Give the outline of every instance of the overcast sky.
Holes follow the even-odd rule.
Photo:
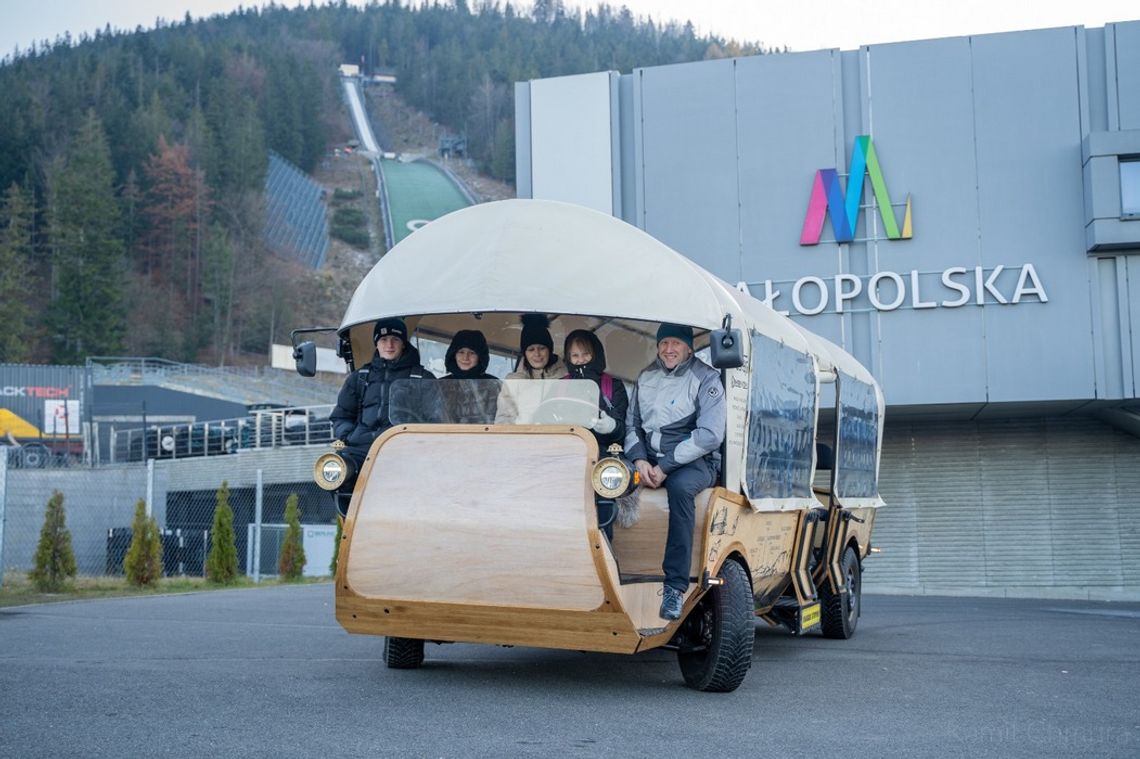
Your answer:
[[[657,20],[691,20],[699,31],[794,50],[830,48],[854,49],[864,44],[1071,25],[1100,26],[1108,22],[1140,19],[1140,3],[1136,0],[869,0],[628,0],[609,0],[612,6],[626,5],[638,15],[650,15]],[[188,10],[194,18],[232,10],[243,4],[240,0],[0,0],[0,57],[36,42],[69,32],[75,37],[109,25],[117,29],[152,28],[157,17],[180,21]],[[593,8],[598,3],[588,0],[565,0],[566,4]],[[244,6],[264,4],[259,0],[245,0]],[[279,0],[280,5],[297,5],[296,0]],[[530,1],[513,3],[516,7],[529,6]]]

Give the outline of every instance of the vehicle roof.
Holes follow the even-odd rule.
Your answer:
[[[848,373],[873,383],[868,372],[842,349],[800,327],[751,296],[741,292],[641,230],[615,217],[583,207],[558,201],[515,199],[477,205],[453,212],[419,229],[388,252],[365,277],[352,297],[339,330],[344,335],[353,327],[387,317],[432,316],[426,319],[409,318],[409,328],[423,327],[440,336],[471,326],[472,313],[480,315],[479,326],[492,346],[518,346],[519,312],[555,313],[587,327],[601,322],[576,317],[608,317],[626,322],[674,322],[707,331],[721,327],[725,316],[730,315],[736,328],[751,329],[815,356],[822,369],[830,370],[841,364]]]

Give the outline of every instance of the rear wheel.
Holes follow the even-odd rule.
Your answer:
[[[861,606],[861,568],[858,556],[854,548],[848,545],[842,556],[840,566],[846,590],[841,593],[834,593],[826,582],[820,593],[822,611],[821,625],[824,637],[835,639],[848,639],[854,634],[860,614]]]
[[[740,685],[750,667],[755,633],[753,599],[748,573],[740,563],[730,560],[724,563],[718,575],[724,582],[711,588],[683,624],[681,632],[682,639],[678,654],[679,663],[686,685],[698,690],[714,692],[731,692]]]
[[[424,659],[424,640],[393,637],[389,636],[385,638],[384,657],[388,668],[397,669],[413,669],[421,666]]]

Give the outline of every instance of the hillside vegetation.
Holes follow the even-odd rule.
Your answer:
[[[335,67],[357,61],[366,72],[394,72],[400,97],[452,131],[467,134],[469,153],[484,172],[502,181],[513,182],[513,82],[540,77],[758,53],[758,48],[695,35],[690,25],[660,26],[634,17],[627,9],[603,5],[585,13],[568,12],[558,0],[540,0],[533,6],[456,1],[411,8],[394,1],[362,8],[341,3],[294,8],[271,7],[123,32],[106,31],[78,41],[64,38],[3,59],[0,69],[0,330],[0,361],[81,362],[90,355],[150,355],[225,364],[264,358],[271,335],[280,340],[293,325],[283,319],[305,274],[266,254],[261,241],[262,191],[269,149],[309,171],[318,169],[345,126]]]

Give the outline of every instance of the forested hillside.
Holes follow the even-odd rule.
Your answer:
[[[342,3],[291,9],[271,6],[126,33],[107,31],[91,39],[54,41],[2,60],[0,75],[0,361],[82,362],[89,355],[148,355],[227,364],[265,355],[273,324],[279,335],[293,325],[281,323],[300,273],[266,254],[260,241],[263,183],[269,149],[310,171],[328,154],[330,127],[344,117],[335,78],[337,64],[351,62],[398,76],[397,91],[409,102],[468,139],[470,153],[489,174],[513,182],[513,82],[539,77],[760,52],[693,33],[691,26],[659,26],[634,18],[628,10],[602,5],[584,14],[568,12],[558,0],[540,0],[533,6],[457,1],[414,8],[392,1],[361,8]]]

